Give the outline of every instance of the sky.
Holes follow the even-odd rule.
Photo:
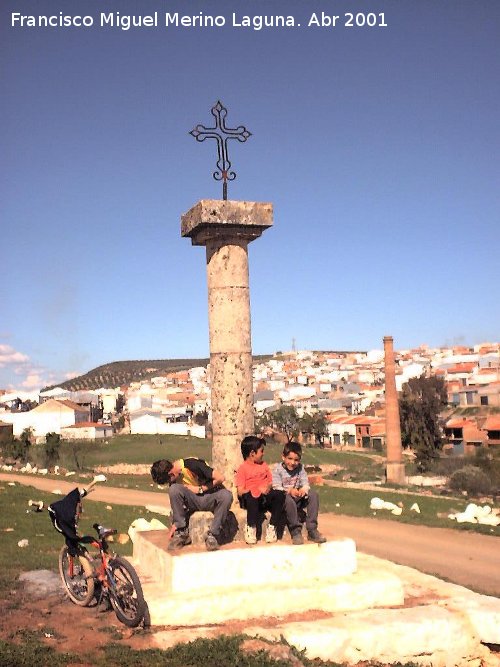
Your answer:
[[[221,185],[212,178],[216,160],[215,142],[198,143],[188,133],[198,124],[211,124],[210,108],[220,99],[228,110],[228,126],[245,125],[252,135],[246,143],[229,142],[229,156],[237,176],[228,189],[230,199],[274,203],[274,226],[249,245],[253,353],[262,354],[292,349],[365,350],[381,348],[383,335],[393,335],[395,349],[500,341],[500,222],[500,2],[496,0],[15,0],[2,0],[0,10],[0,217],[0,388],[37,389],[88,371],[101,364],[122,360],[207,357],[209,352],[205,250],[180,237],[180,217],[200,199],[221,198]],[[88,16],[94,23],[88,27],[28,27],[13,16]],[[148,16],[158,12],[158,26],[123,29],[100,24],[101,14]],[[164,15],[177,13],[181,16],[224,16],[224,27],[164,26]],[[244,16],[293,16],[296,26],[255,29],[232,24],[242,23]],[[308,25],[314,13],[320,18],[336,15],[335,27]]]

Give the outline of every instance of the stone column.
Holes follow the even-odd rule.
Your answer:
[[[272,225],[273,211],[272,204],[240,201],[202,200],[181,217],[181,235],[191,239],[193,245],[204,245],[206,250],[209,320],[211,400],[213,437],[212,452],[213,467],[225,474],[227,488],[233,488],[235,471],[241,462],[240,442],[244,436],[253,433],[254,426],[250,304],[248,258],[248,243],[260,236],[264,230]]]
[[[399,484],[405,484],[405,475],[404,464],[402,461],[402,451],[400,421],[398,399],[395,380],[395,363],[392,336],[385,336],[383,340],[384,345],[385,363],[385,406],[386,438],[387,455],[386,472],[386,478],[388,482],[393,482]]]

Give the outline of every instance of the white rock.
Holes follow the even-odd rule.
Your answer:
[[[167,526],[165,526],[162,522],[155,518],[154,518],[149,521],[141,517],[133,521],[128,530],[128,533],[133,543],[137,532],[149,531],[154,530],[158,530],[162,529],[167,530]]]
[[[18,541],[18,547],[23,548],[27,547],[29,546],[29,542],[28,539],[20,539],[22,540]]]
[[[492,509],[489,505],[479,506],[473,503],[469,503],[464,511],[464,512],[447,515],[449,519],[455,520],[459,523],[469,522],[470,523],[479,523],[486,525],[496,526],[500,524],[500,520],[497,509]]]
[[[402,511],[402,507],[399,506],[391,502],[383,500],[377,497],[371,499],[370,505],[370,509],[380,510],[381,509],[386,509],[391,511],[395,514],[400,515]]]

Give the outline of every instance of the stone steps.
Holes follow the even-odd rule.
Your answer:
[[[390,575],[383,575],[374,580],[370,573],[355,573],[333,581],[323,582],[318,588],[318,583],[279,585],[270,584],[264,587],[255,587],[250,578],[247,587],[236,587],[226,590],[179,593],[158,592],[158,585],[154,582],[143,584],[144,593],[149,607],[152,625],[169,625],[194,626],[238,620],[258,619],[267,616],[275,616],[284,617],[294,613],[310,611],[332,612],[342,612],[384,606],[401,605],[403,601],[402,587],[397,578]],[[141,581],[145,580],[139,567]]]
[[[134,561],[139,573],[150,612],[152,625],[181,625],[188,626],[237,620],[256,619],[266,615],[283,617],[294,613],[316,610],[328,613],[385,606],[400,606],[404,602],[401,582],[397,576],[382,572],[357,571],[355,543],[349,538],[332,540],[320,545],[314,544],[295,546],[284,543],[250,546],[238,544],[227,545],[215,552],[200,551],[197,547],[186,547],[176,552],[168,552],[166,530],[137,533],[134,543]]]
[[[200,636],[211,637],[236,631],[273,641],[283,637],[292,645],[305,650],[305,656],[354,665],[363,660],[385,663],[410,662],[431,667],[500,667],[500,661],[484,644],[500,644],[500,599],[479,594],[419,572],[375,557],[357,553],[352,539],[332,539],[323,544],[291,545],[287,539],[272,545],[259,543],[251,547],[238,542],[225,545],[218,551],[208,553],[200,543],[172,552],[166,551],[168,530],[137,532],[134,536],[134,563],[140,576],[155,631],[151,643],[162,648]]]

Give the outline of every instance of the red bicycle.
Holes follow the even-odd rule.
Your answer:
[[[51,504],[48,509],[54,527],[65,536],[66,543],[59,553],[59,572],[67,594],[74,603],[80,606],[89,606],[95,598],[98,605],[108,601],[119,620],[129,627],[137,627],[141,622],[149,626],[149,615],[139,578],[133,566],[126,559],[111,551],[108,542],[109,538],[118,532],[114,529],[106,528],[96,522],[93,526],[97,533],[97,537],[79,535],[77,529],[82,499],[91,492],[96,482],[107,480],[102,474],[96,477],[87,489],[75,489],[61,500]]]

